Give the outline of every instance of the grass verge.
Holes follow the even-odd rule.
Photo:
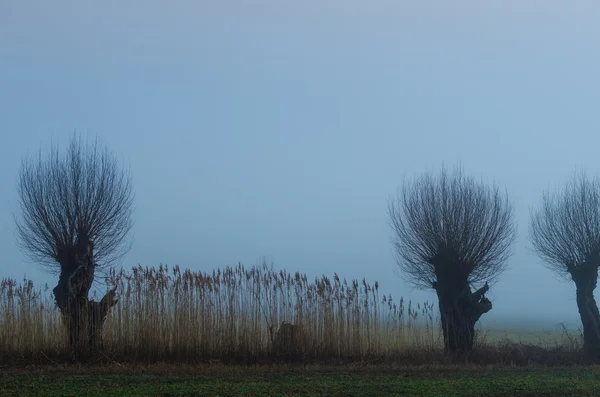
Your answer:
[[[26,371],[6,369],[0,377],[0,395],[5,396],[475,396],[600,396],[600,366],[579,366],[558,368],[534,367],[464,366],[422,366],[416,367],[350,366],[328,367],[315,366],[239,367],[215,366],[92,367],[34,368]]]

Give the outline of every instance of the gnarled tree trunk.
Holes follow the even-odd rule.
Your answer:
[[[109,311],[119,301],[115,299],[116,292],[114,288],[106,293],[100,302],[89,301],[88,306],[88,327],[89,347],[92,353],[97,351],[103,349],[103,341],[102,332],[105,321]]]
[[[577,272],[571,272],[576,285],[576,299],[583,327],[584,345],[584,350],[587,356],[596,360],[600,360],[600,313],[594,295],[594,291],[597,285],[598,268],[589,266]]]
[[[487,283],[481,288],[475,292],[471,292],[467,277],[456,274],[448,274],[438,278],[438,282],[433,284],[438,296],[444,342],[446,352],[452,354],[461,355],[470,353],[473,347],[475,332],[475,324],[483,314],[491,310],[492,306],[491,302],[483,295],[488,291],[489,287]]]
[[[109,309],[116,303],[114,290],[109,291],[100,302],[90,301],[88,295],[94,279],[95,266],[93,254],[93,243],[86,236],[79,236],[74,250],[62,253],[57,258],[61,266],[61,272],[58,284],[53,290],[56,304],[61,312],[68,334],[69,346],[75,355],[84,356],[95,351],[101,344],[101,331]]]

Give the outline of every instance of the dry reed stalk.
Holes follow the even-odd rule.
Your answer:
[[[410,301],[405,315],[403,298],[396,303],[389,294],[380,300],[378,283],[371,285],[365,280],[342,281],[336,273],[332,281],[324,276],[310,282],[305,274],[275,271],[264,262],[248,269],[241,265],[216,270],[211,273],[183,271],[177,266],[171,268],[161,265],[157,268],[135,266],[131,271],[109,272],[106,283],[117,287],[119,302],[107,318],[104,336],[105,354],[110,357],[118,357],[126,361],[154,361],[159,360],[196,361],[213,359],[235,361],[258,361],[270,355],[274,335],[282,322],[302,325],[305,335],[304,356],[313,359],[345,359],[396,354],[412,346],[436,347],[441,342],[436,336],[439,323],[432,304],[417,305],[416,310]],[[0,286],[0,353],[5,357],[42,355],[52,358],[65,353],[67,345],[58,310],[54,306],[48,289],[36,291],[30,279],[19,283],[13,280],[3,280]]]

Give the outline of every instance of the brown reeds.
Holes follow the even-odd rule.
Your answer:
[[[104,349],[99,359],[133,363],[176,362],[266,363],[274,360],[273,342],[282,323],[300,324],[303,334],[300,358],[305,362],[379,362],[428,363],[443,360],[443,346],[436,307],[431,303],[415,304],[380,293],[378,283],[370,284],[364,279],[348,281],[335,274],[332,279],[323,276],[310,281],[305,274],[275,271],[264,262],[249,269],[242,265],[215,270],[211,273],[183,271],[177,266],[152,268],[138,266],[129,271],[111,272],[105,280],[109,287],[116,287],[119,301],[109,314],[104,328]],[[0,363],[31,362],[47,363],[69,360],[67,335],[48,287],[37,290],[31,280],[16,281],[5,279],[0,284]],[[526,352],[535,351],[539,361],[556,360],[558,349],[547,354],[526,346],[511,344],[509,349],[480,342],[473,358],[481,363],[510,361],[512,356],[524,358]],[[577,349],[568,349],[571,358],[578,356]]]
[[[158,269],[138,266],[127,272],[110,273],[106,281],[111,286],[116,286],[119,301],[107,318],[104,333],[105,356],[129,361],[210,361],[258,362],[270,358],[274,337],[282,322],[301,324],[305,334],[304,345],[299,348],[307,360],[334,359],[353,359],[394,354],[410,346],[425,345],[432,347],[440,342],[432,305],[425,303],[414,308],[410,302],[406,313],[403,298],[395,302],[390,295],[380,297],[378,283],[370,284],[364,279],[348,281],[335,274],[332,280],[323,276],[312,281],[304,274],[273,270],[264,262],[248,269],[242,265],[215,270],[211,273],[183,271],[177,266],[171,268],[161,265]],[[67,348],[66,334],[48,288],[36,290],[31,280],[3,280],[0,286],[0,351],[2,357],[47,358],[66,356]]]

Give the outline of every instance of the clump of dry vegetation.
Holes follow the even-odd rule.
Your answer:
[[[139,362],[166,361],[204,362],[216,360],[222,362],[259,362],[271,359],[274,355],[273,346],[282,323],[296,324],[302,327],[302,345],[297,347],[295,357],[308,361],[323,360],[355,361],[375,357],[393,356],[409,349],[438,347],[440,339],[432,304],[405,305],[402,298],[396,301],[389,295],[380,295],[377,281],[372,285],[365,281],[341,279],[336,273],[332,280],[324,276],[311,281],[305,274],[275,271],[264,262],[249,269],[241,265],[215,270],[211,274],[161,266],[157,268],[134,267],[131,271],[111,272],[106,280],[108,285],[116,288],[119,300],[107,318],[104,331],[104,359]],[[30,361],[59,360],[68,357],[68,338],[48,288],[37,290],[31,280],[3,280],[0,289],[0,353],[4,362],[18,359]]]
[[[266,363],[280,359],[316,363],[374,363],[429,364],[446,362],[438,317],[433,303],[416,304],[379,293],[378,283],[354,280],[349,282],[335,274],[332,280],[324,276],[311,282],[305,274],[275,271],[264,262],[248,269],[242,265],[215,270],[211,274],[161,266],[157,268],[134,267],[131,271],[111,272],[106,279],[108,286],[116,288],[119,300],[107,318],[104,331],[104,348],[97,360],[138,363],[164,362],[209,363]],[[0,286],[0,362],[5,364],[65,362],[71,360],[67,333],[48,288],[36,289],[31,280],[16,281],[4,279]],[[563,345],[544,347],[508,341],[489,343],[479,337],[470,361],[484,364],[499,363],[524,364],[534,363],[557,364],[580,362],[581,350],[570,334]]]

